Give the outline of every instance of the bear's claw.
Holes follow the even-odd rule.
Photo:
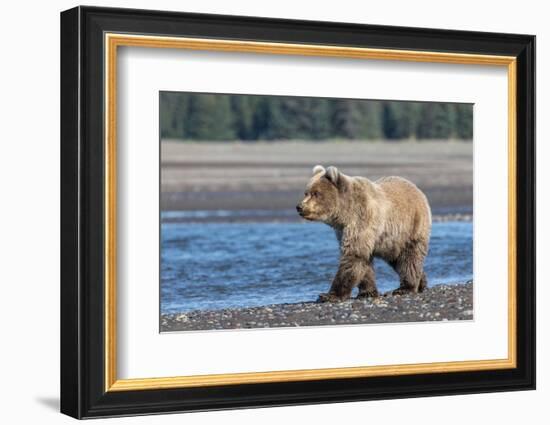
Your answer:
[[[408,289],[403,288],[399,288],[392,291],[392,295],[405,295],[413,293],[415,291]]]
[[[339,297],[333,294],[329,293],[321,293],[318,298],[317,302],[319,303],[334,302],[340,302],[341,300]]]
[[[359,292],[357,296],[355,297],[358,299],[377,298],[379,297],[379,294],[377,290],[373,290],[369,291]]]

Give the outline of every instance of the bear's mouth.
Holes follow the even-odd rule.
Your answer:
[[[298,213],[300,216],[301,217],[307,220],[313,221],[314,219],[309,212],[303,210]]]

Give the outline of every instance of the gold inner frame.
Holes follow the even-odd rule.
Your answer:
[[[512,56],[502,56],[385,49],[379,49],[317,45],[152,36],[105,33],[105,141],[105,289],[105,391],[119,391],[243,384],[381,376],[490,370],[515,368],[517,363],[516,352],[516,255],[517,249],[516,216],[516,58]],[[117,48],[120,46],[239,52],[290,55],[316,56],[400,61],[502,66],[507,67],[508,77],[508,357],[504,359],[463,361],[314,369],[202,375],[121,379],[117,378],[116,269],[117,262],[116,241],[117,182],[116,178],[117,68]]]

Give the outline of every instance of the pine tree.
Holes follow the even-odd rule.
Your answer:
[[[462,139],[467,140],[471,140],[473,137],[473,105],[469,104],[455,104],[455,121],[454,126],[455,130],[454,132],[456,137]]]
[[[359,105],[361,116],[361,138],[369,140],[377,140],[383,138],[382,117],[382,104],[378,101],[372,101],[361,101]]]
[[[347,99],[336,99],[333,104],[332,118],[333,134],[336,137],[351,139],[359,139],[362,135],[363,126],[361,113],[357,103],[360,101]]]
[[[185,126],[187,118],[187,98],[186,94],[174,92],[161,92],[159,98],[161,137],[164,138],[178,138],[180,139],[185,137]]]
[[[254,125],[254,112],[257,96],[235,95],[230,97],[231,108],[233,119],[233,124],[235,135],[239,140],[251,140],[255,139],[253,123]]]
[[[453,105],[441,103],[425,103],[421,109],[420,117],[417,129],[417,137],[420,139],[447,139],[451,137],[453,132],[454,122]]]
[[[407,139],[415,137],[419,114],[423,107],[417,103],[409,102],[385,101],[383,105],[383,120],[384,134],[387,139]]]
[[[232,117],[229,95],[199,94],[193,94],[189,99],[187,129],[186,134],[187,138],[195,140],[234,140],[235,134],[232,124]]]
[[[264,131],[261,137],[270,140],[285,140],[299,138],[298,130],[298,120],[301,113],[300,102],[300,98],[292,97],[274,97],[270,98],[265,102],[263,116]]]
[[[316,98],[300,98],[296,104],[286,104],[289,106],[288,113],[292,118],[292,122],[296,132],[295,138],[304,139],[321,140],[330,137],[330,112],[328,99]]]

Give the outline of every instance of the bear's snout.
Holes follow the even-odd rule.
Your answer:
[[[297,212],[301,215],[303,212],[303,208],[299,203],[296,207]]]

